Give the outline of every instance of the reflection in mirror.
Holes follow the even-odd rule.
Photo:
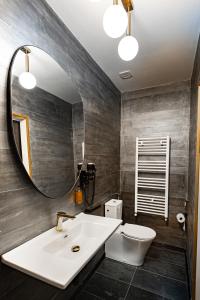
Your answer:
[[[53,58],[40,49],[32,46],[26,46],[21,48],[16,52],[12,62],[12,67],[9,75],[10,83],[10,99],[12,131],[13,136],[18,155],[26,171],[36,188],[46,196],[54,198],[63,195],[71,189],[75,181],[77,169],[77,164],[83,161],[84,126],[83,105],[82,100],[75,85],[72,80]]]

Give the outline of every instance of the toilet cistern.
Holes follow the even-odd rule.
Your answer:
[[[58,211],[56,215],[57,215],[56,225],[55,229],[56,227],[56,231],[61,232],[63,231],[63,219],[65,218],[72,219],[73,219],[77,216],[73,216],[66,213],[62,211]]]
[[[121,219],[122,217],[122,200],[118,199],[111,199],[111,200],[105,203],[105,217],[113,218],[117,219]]]

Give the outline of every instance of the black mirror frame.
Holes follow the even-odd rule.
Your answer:
[[[76,178],[73,186],[67,191],[63,194],[62,194],[57,197],[52,197],[42,192],[31,179],[27,171],[19,154],[16,143],[15,144],[15,139],[12,121],[13,121],[12,116],[12,99],[11,90],[12,78],[11,80],[12,74],[12,70],[15,58],[19,50],[26,47],[30,46],[30,44],[28,45],[23,45],[19,47],[15,50],[10,62],[8,70],[7,81],[6,89],[7,105],[6,104],[7,112],[7,120],[8,134],[10,146],[13,151],[13,153],[17,162],[20,162],[20,168],[25,175],[27,180],[32,184],[37,191],[45,197],[51,199],[55,199],[63,197],[71,193],[76,185],[79,179],[80,171],[78,174],[77,178]],[[49,54],[38,46],[31,45],[32,46],[37,48],[51,56],[50,54]],[[82,168],[83,167],[85,158],[85,156],[84,156],[82,164]],[[56,63],[60,65],[57,61]]]

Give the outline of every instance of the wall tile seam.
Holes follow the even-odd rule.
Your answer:
[[[173,84],[166,84],[157,86],[149,87],[143,89],[130,91],[124,92],[122,94],[122,102],[132,100],[136,100],[147,97],[160,96],[161,96],[165,94],[169,94],[177,92],[180,92],[185,90],[189,93],[190,93],[191,85],[191,80],[189,79],[187,80],[182,81],[178,81],[174,84],[180,84],[180,86],[178,87]],[[162,88],[164,89],[161,91],[157,91]],[[146,92],[147,94],[144,93]]]
[[[151,98],[151,101],[157,101],[159,100],[155,98],[157,97],[168,96],[170,96],[176,93],[179,94],[180,94],[180,91],[171,91],[170,93],[156,94],[153,95],[139,96],[136,95],[129,98],[128,97],[124,98],[123,103],[123,105],[133,101],[135,102],[141,100],[141,101],[145,101],[147,99]],[[187,94],[191,94],[189,93],[191,92],[187,91],[186,90]]]
[[[142,92],[146,90],[152,91],[150,90],[156,91],[157,89],[161,89],[165,88],[166,90],[175,89],[173,88],[179,89],[183,89],[181,88],[186,87],[189,85],[187,84],[191,85],[191,79],[186,79],[182,80],[178,80],[171,82],[169,82],[158,85],[151,86],[136,90],[133,90],[133,92]],[[130,92],[132,92],[131,90]]]

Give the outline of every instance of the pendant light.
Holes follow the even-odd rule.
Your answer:
[[[104,30],[109,37],[114,38],[118,38],[123,35],[126,30],[128,22],[127,14],[126,13],[124,9],[120,4],[119,6],[118,0],[113,0],[113,5],[110,6],[105,12],[103,19],[103,26]]]
[[[128,12],[127,11],[128,17],[128,27],[126,36],[121,40],[118,46],[118,53],[121,59],[125,61],[130,61],[135,58],[138,52],[139,48],[139,46],[137,40],[131,34],[131,11],[133,10],[132,3],[130,2],[127,8]]]
[[[36,85],[36,80],[35,76],[31,73],[30,74],[29,66],[30,68],[29,58],[29,54],[32,52],[27,48],[25,47],[21,49],[25,54],[25,72],[22,73],[19,77],[19,81],[20,85],[26,89],[33,89]]]

